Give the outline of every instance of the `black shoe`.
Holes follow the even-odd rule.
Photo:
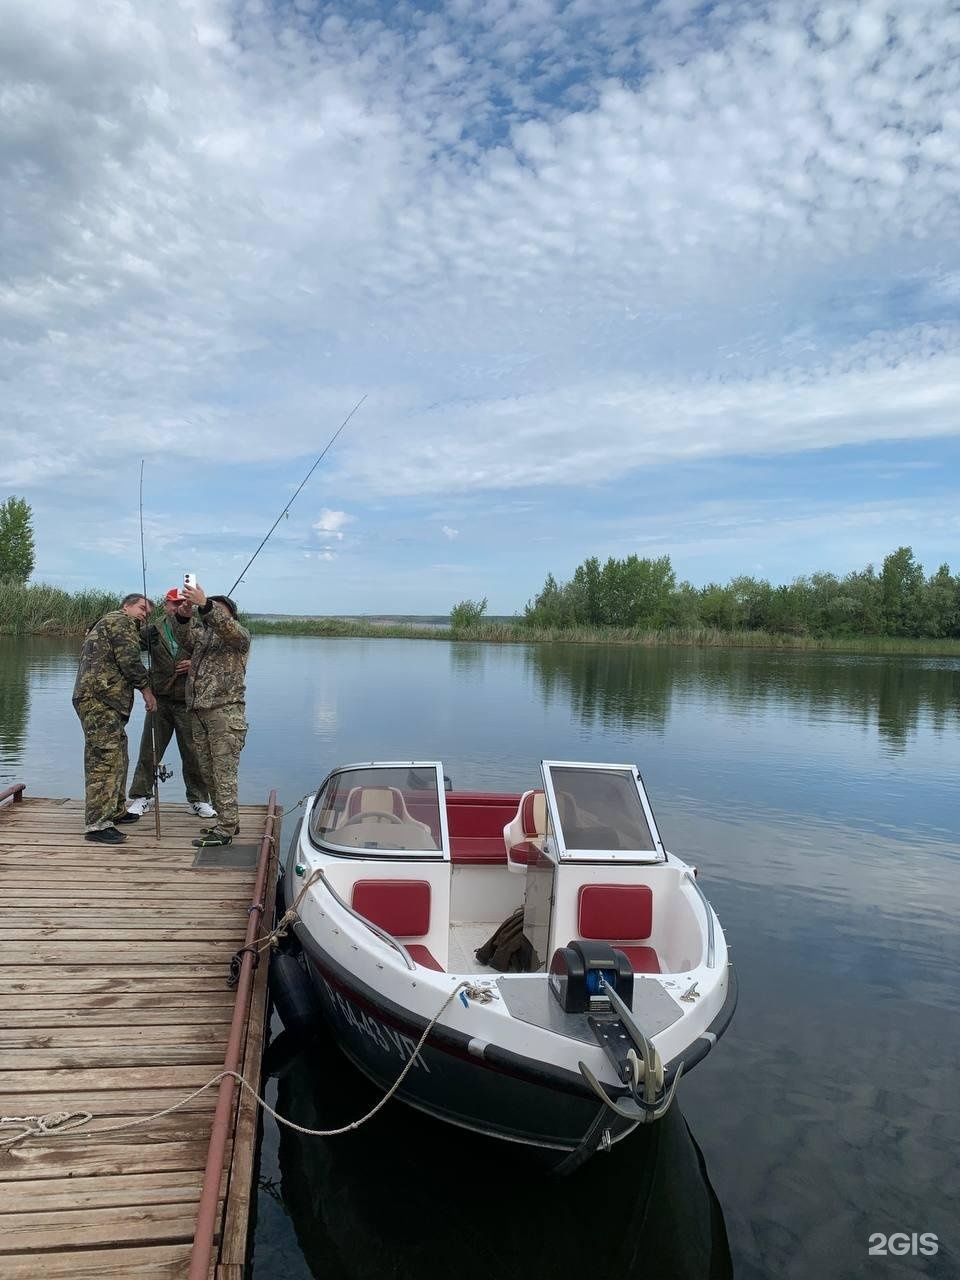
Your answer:
[[[114,827],[108,827],[103,829],[86,832],[84,836],[85,840],[96,843],[112,845],[116,845],[126,842],[127,837]]]
[[[191,842],[194,847],[201,848],[209,848],[229,846],[232,842],[232,836],[211,831],[211,832]]]
[[[124,811],[113,818],[114,824],[131,823],[139,821],[141,815]]]
[[[218,827],[202,827],[200,829],[201,835],[216,835],[220,834]],[[237,824],[234,829],[234,835],[239,834],[240,830],[239,824]]]

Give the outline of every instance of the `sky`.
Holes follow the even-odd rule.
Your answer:
[[[908,544],[928,572],[960,560],[960,12],[954,0],[843,0],[839,3],[661,0],[454,0],[432,3],[187,0],[0,0],[0,496],[23,495],[34,509],[37,581],[127,592],[140,583],[140,460],[148,589],[157,595],[190,570],[209,591],[228,589],[343,419],[366,397],[234,593],[245,610],[300,613],[446,613],[457,600],[487,598],[490,613],[519,612],[550,573],[565,580],[587,556],[670,556],[678,577],[699,585],[747,573],[780,583],[820,569],[845,574]]]

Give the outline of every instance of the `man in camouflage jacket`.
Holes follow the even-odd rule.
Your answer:
[[[147,628],[145,641],[150,657],[151,685],[157,700],[157,712],[145,718],[137,763],[130,789],[129,812],[141,815],[152,807],[156,764],[160,763],[174,733],[180,755],[188,810],[197,816],[209,819],[217,815],[209,803],[208,787],[202,775],[193,738],[191,715],[186,706],[186,684],[190,658],[176,639],[173,620],[182,595],[177,588],[170,588],[163,601],[164,617],[160,622]],[[201,629],[202,624],[194,618],[191,625]]]
[[[245,716],[245,672],[250,646],[249,632],[237,622],[237,606],[228,596],[207,597],[201,586],[183,588],[183,598],[175,616],[176,639],[192,656],[186,683],[186,704],[192,715],[192,729],[200,766],[218,821],[192,843],[200,847],[229,845],[239,829],[237,783],[239,759],[248,727]],[[203,626],[195,630],[190,626],[194,605]]]
[[[83,644],[72,700],[84,731],[85,811],[85,839],[95,843],[120,844],[127,838],[116,828],[116,822],[137,820],[124,812],[128,761],[126,726],[132,707],[134,689],[140,689],[148,712],[156,709],[156,700],[148,685],[148,673],[141,660],[139,628],[149,614],[150,602],[140,593],[125,596],[119,609],[108,613],[89,628]]]

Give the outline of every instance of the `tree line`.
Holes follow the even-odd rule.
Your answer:
[[[709,628],[730,632],[755,631],[790,635],[849,636],[960,637],[960,578],[944,563],[928,577],[908,546],[900,547],[886,556],[878,573],[872,564],[841,577],[831,572],[817,572],[782,585],[740,574],[724,585],[713,582],[698,588],[685,581],[678,583],[668,555],[653,559],[631,555],[623,559],[610,558],[603,564],[593,556],[578,566],[569,582],[559,582],[549,573],[540,592],[524,607],[523,624],[567,630],[579,627],[616,627],[646,631]]]
[[[20,584],[27,583],[34,566],[34,543],[32,525],[32,512],[28,503],[22,498],[12,496],[0,503],[0,582]]]

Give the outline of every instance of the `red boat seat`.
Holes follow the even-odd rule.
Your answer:
[[[420,944],[414,944],[406,943],[403,944],[413,960],[418,964],[436,971],[444,972],[443,967],[426,947]]]
[[[578,902],[578,935],[585,939],[606,941],[626,954],[636,972],[658,973],[663,970],[654,947],[638,945],[651,936],[653,923],[653,895],[648,885],[610,884],[590,884],[580,886]]]
[[[646,946],[632,946],[618,942],[612,942],[611,945],[626,955],[634,972],[645,973],[662,973],[660,958],[654,948]]]
[[[423,937],[430,931],[431,891],[429,882],[393,879],[357,880],[353,886],[351,902],[355,911],[402,942],[415,962],[441,972],[443,968],[424,944],[410,943],[405,939]]]

